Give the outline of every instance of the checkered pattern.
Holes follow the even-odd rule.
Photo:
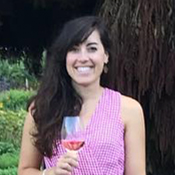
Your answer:
[[[118,92],[105,88],[104,92],[100,99],[95,111],[91,118],[91,119],[85,130],[83,132],[85,139],[85,144],[79,152],[79,167],[75,168],[71,175],[123,175],[124,171],[124,126],[121,121],[120,110],[120,95]],[[50,159],[46,157],[44,158],[46,167],[47,168],[55,166],[57,161],[61,155],[67,151],[62,147],[62,145],[58,143],[58,152],[56,156],[54,156]]]

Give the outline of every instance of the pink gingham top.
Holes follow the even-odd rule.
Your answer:
[[[79,166],[72,171],[72,175],[123,175],[124,171],[124,126],[121,121],[120,108],[121,110],[120,103],[120,93],[109,89],[105,88],[96,108],[92,116],[90,121],[87,126],[83,132],[85,140],[85,145],[81,149],[78,154],[79,154]],[[55,166],[57,161],[61,155],[65,153],[66,151],[60,143],[58,143],[58,153],[50,159],[48,157],[44,157],[46,168],[49,168]]]

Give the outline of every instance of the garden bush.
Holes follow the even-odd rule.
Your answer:
[[[0,155],[7,153],[11,153],[15,152],[16,149],[15,149],[13,144],[8,142],[0,142]]]
[[[14,146],[19,147],[21,140],[21,136],[24,120],[24,119],[26,115],[26,111],[21,109],[20,111],[16,112],[8,110],[9,111],[4,111],[0,110],[0,141],[3,142],[9,142],[13,144]]]
[[[1,169],[0,170],[0,175],[17,175],[17,168],[15,167],[11,167],[13,168]]]
[[[0,175],[17,175],[17,168],[19,157],[19,152],[21,140],[23,124],[24,124],[24,120],[27,113],[26,108],[27,103],[31,96],[35,93],[34,91],[16,90],[8,90],[10,91],[5,91],[0,93],[0,146]]]
[[[6,153],[0,156],[0,169],[5,169],[9,168],[16,167],[18,166],[19,156],[19,151],[17,152],[18,151],[11,153]]]
[[[34,75],[30,75],[26,68],[25,69],[24,61],[22,60],[18,60],[18,61],[14,63],[7,60],[0,60],[0,76],[1,78],[5,78],[7,82],[9,82],[11,88],[26,88],[26,81],[27,81],[30,87],[37,87],[37,80]]]
[[[0,109],[3,110],[11,110],[16,111],[22,109],[26,109],[26,106],[28,101],[33,94],[34,96],[34,91],[29,91],[21,90],[13,89],[15,90],[11,90],[3,92],[0,93]]]

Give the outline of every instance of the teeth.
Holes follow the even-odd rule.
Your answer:
[[[92,68],[88,67],[79,67],[76,69],[80,72],[85,72],[90,70]]]

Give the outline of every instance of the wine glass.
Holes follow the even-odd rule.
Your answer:
[[[66,148],[66,150],[72,151],[77,151],[85,144],[84,139],[82,131],[84,130],[84,125],[82,120],[81,117],[77,116],[65,116],[63,120],[63,122],[61,132],[61,142],[64,148]]]

